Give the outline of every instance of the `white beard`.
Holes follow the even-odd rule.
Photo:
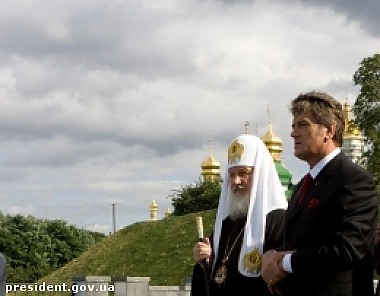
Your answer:
[[[235,220],[239,218],[245,218],[247,215],[249,207],[250,199],[250,195],[238,195],[234,194],[231,190],[228,193],[228,198],[229,202],[228,209],[228,216],[233,220]]]

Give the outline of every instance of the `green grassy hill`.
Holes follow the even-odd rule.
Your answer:
[[[215,210],[189,214],[184,216],[170,216],[162,220],[154,222],[139,222],[124,228],[116,233],[105,238],[65,266],[39,281],[50,283],[70,282],[72,277],[79,276],[93,275],[124,276],[150,277],[150,285],[179,285],[183,283],[183,279],[190,276],[194,262],[192,258],[192,249],[198,238],[196,227],[196,216],[202,216],[204,225],[204,235],[209,236],[215,221]]]

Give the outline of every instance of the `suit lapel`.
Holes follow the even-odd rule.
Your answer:
[[[318,194],[320,190],[324,188],[327,181],[335,172],[341,165],[343,158],[345,157],[342,152],[335,157],[323,168],[312,182],[308,190],[301,203],[299,205],[297,200],[297,196],[301,186],[303,179],[298,183],[296,189],[293,193],[288,207],[287,216],[287,220],[289,220],[295,216],[303,210],[307,205],[310,199],[314,198],[318,199]]]

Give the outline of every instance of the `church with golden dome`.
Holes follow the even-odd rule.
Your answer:
[[[343,153],[347,156],[354,162],[360,164],[362,160],[364,149],[364,138],[360,130],[351,118],[351,107],[348,100],[344,104],[343,109],[344,115],[345,127],[343,135],[343,142],[342,149]]]
[[[210,137],[209,142],[210,142],[209,149],[209,155],[207,159],[202,162],[201,167],[202,171],[201,173],[203,180],[207,179],[208,180],[213,180],[220,179],[221,175],[220,174],[220,162],[216,160],[212,154],[212,146],[211,144],[212,140]]]
[[[341,148],[343,153],[356,163],[361,163],[364,150],[364,138],[360,130],[351,118],[351,107],[347,100],[343,107],[345,127],[343,137],[343,144]],[[281,139],[273,131],[271,122],[269,124],[267,132],[261,138],[267,147],[272,157],[282,185],[286,195],[287,199],[290,199],[293,188],[295,184],[292,183],[292,173],[284,164],[282,158],[283,145]],[[213,157],[211,145],[210,144],[209,157],[201,164],[203,178],[207,178],[211,179],[220,178],[220,163]],[[248,121],[244,124],[246,133],[248,133],[249,122]]]
[[[351,117],[351,107],[347,100],[343,106],[345,128],[344,128],[342,152],[354,162],[360,164],[362,160],[364,149],[364,138],[360,130]],[[283,145],[282,141],[273,131],[271,122],[269,123],[267,132],[261,138],[267,147],[272,157],[282,185],[286,195],[287,199],[290,199],[294,185],[292,182],[292,172],[283,164],[282,157]],[[220,168],[221,168],[220,162],[213,156],[212,151],[211,139],[209,139],[210,143],[209,148],[209,155],[201,164],[201,174],[203,179],[216,180],[217,178],[221,178]],[[151,221],[157,220],[157,214],[158,206],[154,199],[149,208]],[[248,133],[249,123],[248,121],[244,124],[245,128],[245,132]],[[165,213],[165,217],[169,216],[172,212],[168,208]]]
[[[273,132],[271,123],[269,126],[268,130],[262,139],[267,147],[272,157],[278,174],[286,196],[289,200],[294,186],[292,182],[292,174],[290,170],[286,168],[282,160],[282,153],[283,149],[282,140]]]

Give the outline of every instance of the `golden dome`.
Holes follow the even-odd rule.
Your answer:
[[[212,147],[210,143],[209,150],[209,155],[207,159],[202,162],[201,166],[202,170],[202,174],[204,177],[205,178],[215,179],[219,177],[220,175],[220,162],[215,159],[212,154]],[[210,141],[211,143],[211,138]]]
[[[202,162],[202,166],[201,164],[202,169],[211,169],[209,168],[219,169],[220,167],[220,162],[219,162],[211,155],[209,155],[209,156],[206,160]]]
[[[343,138],[362,138],[362,134],[358,127],[353,123],[352,122],[348,124],[348,127],[346,127],[343,136]]]
[[[153,200],[149,207],[149,210],[152,211],[156,211],[158,208],[158,206],[155,200]]]
[[[267,133],[261,138],[267,147],[274,161],[281,161],[281,152],[283,151],[282,146],[282,141],[279,137],[275,135],[272,129],[272,125],[270,123],[269,126]]]
[[[165,217],[167,217],[172,213],[170,209],[168,208],[165,212]]]
[[[350,105],[347,100],[344,104],[343,108],[344,120],[344,129],[343,138],[362,138],[362,134],[360,130],[356,124],[351,119],[351,110]]]

